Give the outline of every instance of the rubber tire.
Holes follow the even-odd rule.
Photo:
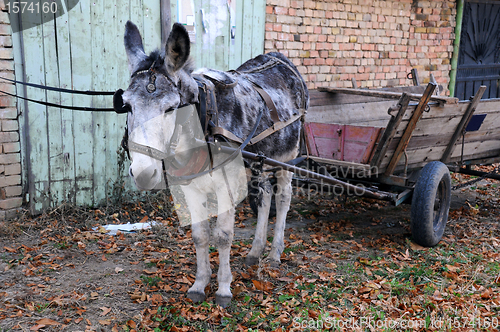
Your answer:
[[[411,229],[413,240],[418,244],[427,247],[432,247],[438,244],[442,237],[447,222],[451,198],[451,178],[448,167],[440,161],[434,161],[429,163],[422,169],[413,193],[411,208]]]

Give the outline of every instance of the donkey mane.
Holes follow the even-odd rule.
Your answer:
[[[166,76],[170,75],[167,71],[165,64],[165,55],[158,49],[153,51],[148,56],[139,62],[135,71],[136,72],[147,70],[151,68],[156,72]],[[194,61],[190,56],[181,69],[185,71],[187,74],[191,74],[194,70],[195,66]],[[152,67],[153,63],[155,65]]]

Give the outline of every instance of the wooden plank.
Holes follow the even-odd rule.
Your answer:
[[[144,33],[144,24],[143,11],[142,0],[129,0],[129,15],[130,19],[138,28],[142,36]],[[143,45],[145,49],[146,53],[148,54],[150,45],[146,45],[143,40]]]
[[[465,143],[463,160],[465,161],[483,158],[495,158],[500,157],[500,140],[496,140],[484,140],[473,142]],[[419,168],[432,161],[439,160],[446,148],[444,144],[443,146],[428,146],[417,149],[407,151],[409,162],[408,169],[414,169]],[[450,162],[459,162],[461,159],[461,149],[456,149],[452,156],[450,158]],[[389,159],[384,159],[379,169],[379,172],[384,171],[388,165]],[[404,169],[404,160],[400,160],[395,168],[395,172],[399,170],[400,171]]]
[[[104,2],[95,2],[91,7],[91,26],[90,24],[92,39],[90,44],[91,50],[86,53],[91,55],[91,61],[92,65],[91,70],[92,90],[97,91],[102,90],[102,86],[106,86],[106,74],[108,43],[105,37],[106,25],[105,21],[106,19]],[[106,124],[106,115],[102,112],[92,112],[92,127],[93,141],[92,150],[94,163],[92,172],[93,178],[93,204],[98,206],[106,195],[106,182],[107,178],[106,173],[108,161],[108,155],[106,149],[106,139],[107,135]],[[93,96],[92,103],[98,107],[103,107],[105,103],[104,96]],[[115,46],[111,44],[110,47]]]
[[[172,24],[171,15],[171,1],[169,0],[160,0],[161,16],[160,14],[161,24],[161,45],[164,46],[168,37],[170,33]]]
[[[360,163],[369,164],[373,155],[375,145],[380,137],[381,132],[383,128],[367,127],[345,125],[343,135],[344,139],[343,146],[343,155],[342,160]]]
[[[410,101],[410,97],[404,92],[397,105],[399,109],[396,115],[391,116],[391,119],[384,132],[378,144],[371,162],[371,166],[379,167],[383,157],[386,155],[388,148],[392,141],[396,132],[397,128],[399,128],[400,124],[407,109]]]
[[[104,72],[104,79],[99,86],[99,90],[117,90],[121,84],[119,85],[117,79],[117,67],[118,49],[124,48],[122,38],[114,38],[116,32],[122,29],[119,22],[117,5],[120,5],[119,0],[118,3],[108,2],[104,2],[104,18],[105,22],[104,39],[104,47],[105,53],[101,60],[102,62],[101,68]],[[118,114],[106,112],[104,116],[105,137],[103,139],[105,143],[105,163],[103,167],[105,170],[105,197],[108,202],[111,196],[112,198],[114,186],[120,184],[120,178],[117,151],[120,145],[122,132],[119,128],[118,122],[120,118]],[[111,97],[105,97],[102,101],[103,107],[112,107]],[[153,2],[159,6],[152,9],[154,14],[155,9],[160,11],[159,2]],[[155,37],[159,45],[161,40],[160,35]],[[126,63],[121,61],[122,65]]]
[[[252,58],[252,35],[254,27],[253,24],[253,11],[254,9],[253,2],[257,0],[243,0],[243,24],[242,29],[243,27],[242,44],[242,56],[241,61],[244,62]]]
[[[49,175],[50,199],[49,204],[53,209],[60,202],[64,201],[64,170],[65,166],[64,161],[63,144],[63,140],[61,128],[62,116],[60,108],[51,107],[47,107],[47,129],[48,151],[48,159],[47,163],[49,171]],[[44,51],[41,57],[44,63],[45,73],[45,84],[49,86],[59,86],[58,52],[56,38],[56,30],[54,14],[42,14],[43,28],[44,33],[43,37]],[[46,100],[51,103],[60,104],[61,98],[61,93],[46,91]]]
[[[319,106],[335,105],[346,104],[356,104],[387,101],[387,98],[383,98],[371,96],[358,95],[339,93],[332,93],[325,91],[321,91],[314,89],[309,91],[310,103],[310,107]]]
[[[234,45],[232,40],[230,42],[229,57],[229,69],[235,69],[239,67],[243,63],[242,58],[243,29],[243,5],[244,1],[236,1],[236,10],[234,14],[235,16],[234,21],[235,19],[235,34]]]
[[[468,108],[463,116],[461,121],[457,127],[441,159],[442,162],[444,163],[448,162],[449,158],[453,152],[457,141],[462,134],[464,134],[464,130],[471,118],[473,114],[487,87],[485,86],[481,86],[474,97],[469,104]]]
[[[61,110],[61,138],[62,142],[63,174],[61,200],[67,202],[74,203],[75,191],[75,170],[73,161],[75,157],[74,150],[73,111],[69,110]],[[69,16],[60,5],[57,10],[65,13],[57,16],[55,20],[57,28],[56,31],[58,43],[57,44],[58,55],[57,59],[58,63],[58,72],[59,86],[63,88],[72,88],[70,72],[71,74],[71,57],[69,41],[69,23],[68,25]],[[61,93],[60,104],[67,105],[72,105],[72,94]]]
[[[385,172],[385,175],[392,175],[393,171],[409,141],[413,132],[425,109],[430,98],[436,87],[435,84],[430,83],[427,87],[425,92],[413,114],[410,121],[407,126],[403,135],[399,142],[398,147],[397,147]]]
[[[49,158],[48,133],[47,130],[47,111],[45,106],[33,103],[28,103],[26,111],[26,129],[27,137],[31,139],[27,142],[28,164],[28,188],[30,199],[29,204],[31,213],[36,214],[40,213],[50,206],[50,175],[48,162]],[[45,85],[45,71],[44,62],[40,60],[40,56],[44,54],[43,43],[43,25],[39,25],[23,31],[24,49],[24,60],[26,76],[26,82]],[[45,92],[39,89],[27,89],[27,97],[36,100],[45,100],[46,97]],[[41,15],[34,16],[41,20]]]
[[[393,99],[388,101],[360,104],[345,104],[310,107],[305,117],[306,122],[331,123],[336,123],[360,125],[375,126],[385,127],[392,117],[387,113],[387,109],[395,105]]]
[[[143,39],[144,45],[148,45],[149,50],[151,51],[155,49],[161,49],[162,46],[161,41],[161,22],[157,19],[161,11],[160,5],[160,1],[151,1],[143,0],[142,4],[143,26]],[[107,17],[112,13],[104,13]],[[109,3],[112,5],[114,3]],[[108,20],[112,18],[110,17]]]
[[[264,52],[264,46],[265,26],[266,22],[265,18],[266,6],[266,0],[253,0],[252,31],[252,37],[251,56],[254,57],[259,55]]]
[[[319,87],[318,90],[333,93],[340,93],[360,95],[367,96],[371,96],[383,98],[387,98],[398,99],[401,97],[401,93],[394,92],[373,90],[361,89],[340,88],[328,87]],[[444,103],[456,104],[459,100],[457,98],[451,97],[431,96],[430,99],[431,100]],[[417,94],[408,94],[412,100],[420,100],[423,95]]]
[[[127,63],[127,57],[123,43],[124,29],[126,22],[129,18],[128,5],[130,0],[120,0],[121,4],[118,4],[116,8],[118,21],[117,39],[118,47],[117,45],[116,62],[117,87],[122,88],[124,91],[128,86],[130,79]],[[116,122],[118,126],[114,135],[116,138],[116,144],[113,150],[121,153],[117,158],[118,170],[120,179],[118,180],[125,190],[135,190],[136,188],[132,180],[128,175],[128,171],[130,163],[124,151],[120,147],[121,142],[126,124],[127,118],[127,114],[116,115]],[[172,10],[172,6],[176,5],[177,1],[171,1],[171,13],[177,13]]]
[[[92,45],[92,36],[89,32],[91,24],[91,4],[87,1],[80,1],[73,10],[69,11],[69,21],[70,37],[69,44],[71,48],[72,88],[82,90],[92,90],[92,64],[89,46]],[[93,171],[94,160],[92,148],[93,144],[93,129],[92,114],[89,112],[74,112],[73,124],[74,132],[74,152],[75,158],[73,159],[75,172],[75,203],[79,205],[88,205],[94,202]],[[89,105],[91,101],[89,97],[78,95],[73,95],[73,105]]]

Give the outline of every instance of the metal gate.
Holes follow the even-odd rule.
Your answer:
[[[464,7],[461,40],[459,52],[459,60],[457,70],[456,97],[462,100],[469,99],[478,89],[482,85],[488,86],[482,99],[496,98],[500,98],[500,1],[471,0],[465,2]]]

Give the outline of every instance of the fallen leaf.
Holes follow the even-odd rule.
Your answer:
[[[120,267],[115,267],[115,273],[118,273],[124,271],[124,269]]]
[[[16,250],[6,246],[5,246],[2,248],[11,253],[15,253],[16,251]]]
[[[112,323],[110,319],[108,320],[98,320],[99,324],[106,326],[111,324]]]
[[[413,242],[410,242],[410,246],[413,251],[416,251],[425,250],[426,248]]]
[[[252,280],[253,283],[256,288],[257,289],[259,290],[268,292],[272,290],[273,288],[273,286],[271,282],[255,280]]]
[[[104,307],[100,307],[100,308],[103,312],[102,311],[101,316],[104,316],[108,314],[111,310],[111,308]]]
[[[128,320],[126,324],[128,325],[128,327],[132,328],[136,328],[137,324],[132,320]]]
[[[44,318],[37,321],[36,320],[36,324],[41,325],[46,325],[44,326],[50,325],[54,326],[55,325],[61,325],[61,323],[58,323],[58,322],[48,318]]]

